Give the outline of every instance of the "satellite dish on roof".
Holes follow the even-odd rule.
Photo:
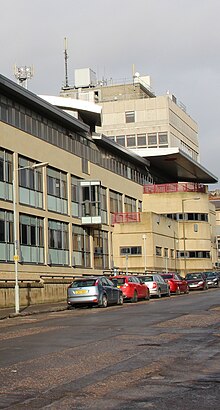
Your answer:
[[[138,77],[136,78],[140,77],[140,73],[139,72],[135,72],[134,77]]]

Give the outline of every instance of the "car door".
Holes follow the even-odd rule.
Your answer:
[[[116,287],[118,286],[114,286],[113,282],[107,278],[106,279],[106,280],[108,284],[111,289],[112,299],[112,303],[117,303],[119,298],[119,294],[120,292],[118,288]]]
[[[157,278],[156,280],[158,284],[159,288],[160,286],[161,292],[162,294],[166,294],[167,292],[167,284],[164,280],[160,275],[157,275],[156,278]]]
[[[181,292],[185,292],[186,290],[186,286],[183,279],[178,275],[176,274],[175,273],[174,278],[177,284],[178,285]]]
[[[113,296],[113,292],[112,291],[113,287],[112,287],[109,282],[108,284],[107,278],[103,277],[102,279],[101,277],[101,282],[103,289],[103,291],[105,291],[109,303],[112,303]]]

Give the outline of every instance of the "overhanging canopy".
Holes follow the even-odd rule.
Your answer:
[[[149,159],[150,163],[150,171],[152,175],[156,175],[164,180],[164,182],[189,182],[210,184],[218,182],[218,178],[211,173],[206,169],[199,163],[195,161],[189,156],[184,152],[178,148],[141,148],[131,150],[143,158]]]

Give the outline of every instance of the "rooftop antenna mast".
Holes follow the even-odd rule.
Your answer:
[[[67,39],[65,36],[64,41],[64,54],[65,70],[65,81],[64,88],[69,88],[68,77],[68,66],[67,62],[68,58],[67,45]]]
[[[33,77],[34,73],[34,69],[33,66],[23,66],[19,67],[15,65],[14,66],[14,74],[17,80],[17,83],[27,89],[28,89],[28,80],[29,80]]]

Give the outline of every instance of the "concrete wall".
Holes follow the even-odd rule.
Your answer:
[[[23,282],[19,283],[19,292],[20,306],[25,307],[36,304],[51,302],[52,303],[61,301],[65,301],[67,296],[67,289],[72,280],[73,279],[45,279],[44,281],[38,282]],[[11,307],[15,305],[15,296],[14,292],[15,282],[0,282],[0,308]]]

